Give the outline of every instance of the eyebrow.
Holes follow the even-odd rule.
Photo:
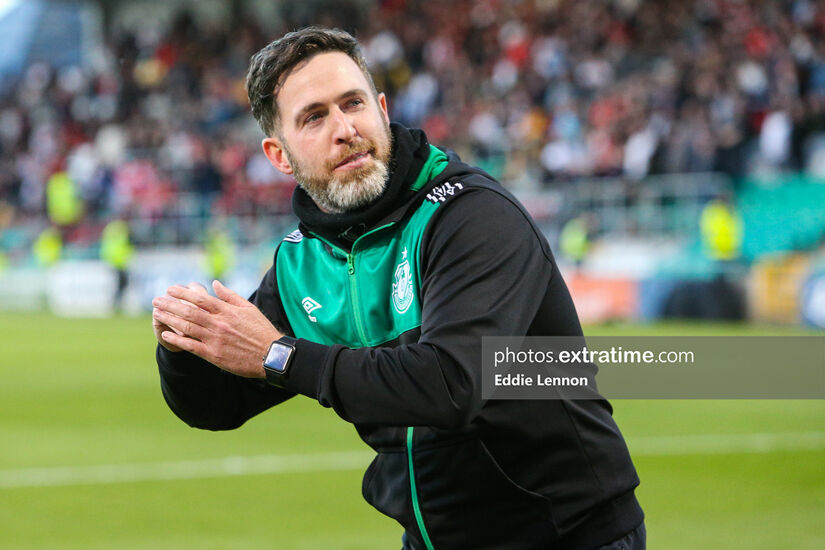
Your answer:
[[[325,105],[321,102],[314,102],[303,107],[294,117],[294,123],[296,127],[300,125],[301,119],[305,114]],[[366,96],[367,92],[360,88],[355,88],[347,91],[334,98],[334,103],[350,97],[357,96]]]

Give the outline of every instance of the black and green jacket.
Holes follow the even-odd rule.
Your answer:
[[[215,430],[236,428],[252,416],[299,393],[312,398],[355,425],[360,437],[378,453],[364,476],[363,495],[375,508],[397,520],[406,530],[405,549],[596,549],[640,525],[644,517],[633,493],[638,480],[623,439],[604,400],[482,401],[481,396],[481,337],[487,335],[582,335],[574,306],[545,239],[522,206],[491,177],[428,144],[424,133],[392,124],[394,140],[392,174],[385,194],[375,203],[355,213],[324,215],[299,188],[292,202],[302,224],[277,247],[274,264],[251,299],[283,332],[299,338],[284,389],[229,374],[186,352],[174,354],[159,347],[157,355],[164,395],[173,412],[192,426]]]

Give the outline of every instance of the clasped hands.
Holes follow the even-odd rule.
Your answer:
[[[279,339],[282,335],[256,306],[216,280],[213,285],[216,296],[210,296],[204,287],[194,282],[186,286],[176,285],[168,288],[166,295],[153,298],[153,329],[158,342],[171,352],[188,351],[221,368],[240,376],[252,378],[265,378],[262,361],[272,341]]]

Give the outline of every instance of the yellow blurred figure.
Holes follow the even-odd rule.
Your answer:
[[[589,244],[588,224],[585,216],[579,216],[568,221],[564,226],[561,232],[559,245],[563,255],[572,261],[578,266],[582,263],[589,249],[590,243]]]
[[[739,257],[743,238],[743,231],[742,222],[739,216],[727,202],[721,199],[714,199],[707,204],[703,210],[700,219],[700,227],[704,249],[711,259],[719,261],[732,260]]]
[[[127,222],[120,220],[115,220],[108,223],[104,228],[101,239],[101,258],[114,268],[120,270],[127,268],[134,252],[134,249],[129,238],[129,228]]]
[[[215,279],[221,279],[232,268],[234,261],[234,246],[227,234],[224,231],[214,230],[209,233],[206,244],[206,259],[207,269],[211,277]]]
[[[60,226],[68,226],[78,222],[83,214],[83,203],[79,195],[77,187],[66,172],[57,172],[48,179],[46,191],[47,205],[47,212],[49,217],[52,222]]]
[[[56,263],[60,258],[62,251],[62,237],[59,231],[55,227],[50,227],[41,232],[33,244],[33,253],[36,259],[41,266],[48,267]]]
[[[129,237],[129,226],[125,220],[113,220],[105,226],[101,238],[100,257],[116,271],[117,277],[117,285],[115,294],[113,298],[113,304],[116,309],[121,309],[123,297],[128,283],[128,269],[134,250]]]

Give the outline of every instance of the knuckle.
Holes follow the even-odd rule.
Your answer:
[[[191,305],[187,305],[187,311],[186,313],[188,318],[195,323],[202,324],[205,319],[203,310],[195,306]]]

